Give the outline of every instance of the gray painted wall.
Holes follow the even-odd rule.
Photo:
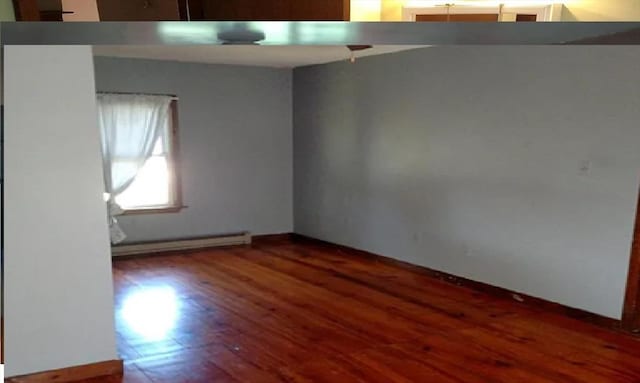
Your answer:
[[[179,136],[181,156],[181,170],[184,204],[189,207],[178,213],[126,216],[119,219],[130,241],[153,240],[235,232],[248,230],[255,234],[268,234],[289,232],[293,229],[292,196],[292,118],[291,71],[265,68],[181,63],[161,61],[95,57],[97,90],[104,91],[160,93],[174,94],[179,97]]]
[[[389,256],[620,319],[627,271],[640,168],[640,49],[627,47],[436,47],[362,59],[352,65],[342,62],[294,70],[294,209],[295,232]]]

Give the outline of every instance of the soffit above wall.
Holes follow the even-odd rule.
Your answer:
[[[159,60],[214,64],[224,64],[288,68],[325,63],[349,59],[350,53],[346,46],[269,46],[247,45],[176,46],[144,45],[146,46],[125,45],[115,46],[103,45],[94,47],[94,55],[99,56],[152,59]],[[354,54],[358,57],[385,54],[424,47],[427,45],[376,45],[371,48],[359,51]]]

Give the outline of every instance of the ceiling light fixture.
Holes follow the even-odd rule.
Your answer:
[[[349,49],[350,53],[350,63],[354,63],[356,58],[355,53],[355,52],[365,50],[373,47],[370,45],[347,45],[346,47]]]
[[[222,43],[222,45],[259,45],[259,42],[265,39],[265,34],[260,31],[244,29],[238,29],[234,30],[231,30],[219,32],[217,36]]]

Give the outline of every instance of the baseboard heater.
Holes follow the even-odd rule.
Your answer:
[[[118,245],[112,246],[112,256],[122,256],[135,255],[149,253],[155,253],[215,247],[236,245],[251,244],[251,234],[247,232],[233,234],[187,238],[162,241],[152,241]]]

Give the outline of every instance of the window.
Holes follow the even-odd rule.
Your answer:
[[[182,208],[179,177],[177,171],[177,103],[175,99],[170,102],[165,121],[160,127],[150,155],[139,169],[135,177],[127,187],[114,198],[115,202],[124,210],[124,214],[132,214],[174,212]],[[126,156],[127,151],[122,151],[111,158],[112,173],[116,174],[127,171],[135,161],[135,157]],[[117,113],[127,114],[130,105],[123,105],[119,108],[117,103],[113,110]]]

